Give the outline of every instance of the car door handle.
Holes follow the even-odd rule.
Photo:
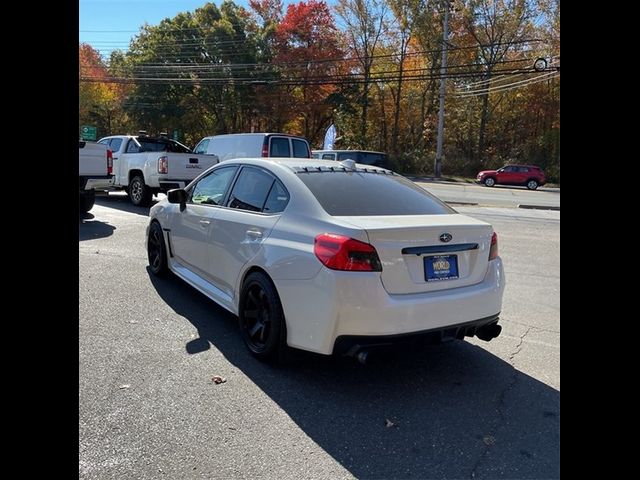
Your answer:
[[[262,237],[262,232],[257,230],[247,230],[246,233],[247,236],[250,237],[257,239]]]
[[[208,220],[200,220],[199,222],[202,227],[210,225],[211,222]]]

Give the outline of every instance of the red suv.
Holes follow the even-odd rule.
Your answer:
[[[546,183],[546,179],[544,173],[539,167],[530,165],[508,165],[496,170],[487,170],[479,172],[477,175],[476,181],[490,187],[496,184],[519,185],[523,185],[531,190],[535,190],[538,186],[542,186]]]

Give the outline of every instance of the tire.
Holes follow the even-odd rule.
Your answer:
[[[146,185],[142,176],[136,176],[132,178],[129,187],[128,194],[130,198],[132,203],[137,206],[147,207],[151,205],[152,197],[152,192],[150,188]]]
[[[80,210],[82,213],[86,213],[90,211],[93,207],[95,202],[95,190],[84,190],[80,192],[80,197],[79,202],[80,206]]]
[[[529,190],[536,190],[538,187],[538,183],[535,179],[532,179],[528,180],[526,185]]]
[[[487,177],[484,181],[485,186],[489,187],[493,187],[495,184],[496,183],[494,178],[492,177]]]
[[[263,361],[272,361],[276,358],[281,358],[286,349],[286,330],[284,314],[280,300],[274,285],[267,276],[259,272],[253,272],[246,278],[241,292],[239,314],[239,322],[242,339],[252,355]]]
[[[168,272],[167,258],[167,254],[163,231],[159,223],[154,221],[150,226],[148,239],[147,242],[147,250],[149,266],[152,273],[157,276],[163,276]]]

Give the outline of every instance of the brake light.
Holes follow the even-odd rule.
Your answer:
[[[371,245],[346,236],[329,233],[324,233],[315,237],[314,246],[314,253],[325,267],[335,270],[350,271],[382,271],[382,266],[375,248]]]
[[[269,157],[269,144],[268,146],[269,139],[267,138],[266,137],[263,143],[261,155],[263,156],[261,157]]]
[[[158,158],[158,173],[163,174],[167,174],[168,172],[168,158],[167,156],[163,156]]]
[[[112,151],[109,149],[107,149],[107,174],[110,175],[113,173],[113,158]]]
[[[498,239],[497,234],[498,233],[494,232],[493,233],[491,240],[489,255],[489,260],[492,260],[498,257]]]

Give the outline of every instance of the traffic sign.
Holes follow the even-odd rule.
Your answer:
[[[93,126],[82,126],[81,129],[81,136],[82,140],[86,140],[95,141],[97,138],[97,128]]]

